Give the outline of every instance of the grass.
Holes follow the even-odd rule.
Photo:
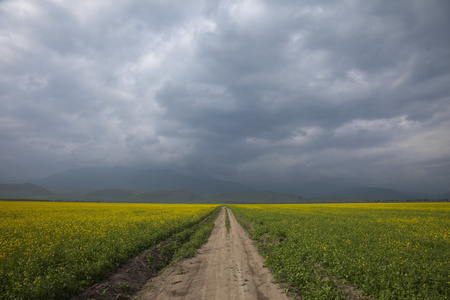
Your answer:
[[[228,211],[227,209],[225,210],[226,214],[226,219],[225,221],[227,233],[231,232],[230,231],[230,220],[229,218]]]
[[[214,226],[215,221],[220,212],[220,207],[217,207],[210,215],[201,222],[174,235],[169,239],[161,243],[156,247],[156,251],[148,255],[147,259],[152,268],[156,271],[160,271],[166,267],[174,264],[182,259],[192,257],[197,254],[197,249],[207,242],[208,239]]]
[[[277,279],[287,284],[287,289],[296,293],[303,299],[337,299],[346,297],[346,291],[341,287],[346,283],[377,299],[448,299],[450,295],[450,284],[448,276],[450,272],[449,252],[450,246],[449,234],[450,228],[450,203],[412,203],[410,204],[339,204],[307,205],[229,205],[236,217],[251,233],[252,238],[258,241],[259,249]]]

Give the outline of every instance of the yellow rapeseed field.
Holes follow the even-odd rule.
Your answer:
[[[75,293],[85,286],[94,282],[114,270],[117,266],[144,249],[156,244],[185,228],[197,223],[206,217],[218,205],[143,204],[70,203],[36,202],[14,202],[0,201],[0,299],[57,299],[63,295],[69,295]]]

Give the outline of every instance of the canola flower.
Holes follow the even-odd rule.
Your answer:
[[[450,226],[450,203],[396,203],[394,204],[324,204],[302,205],[235,205],[231,207],[236,216],[252,222],[253,237],[262,241],[260,246],[268,264],[279,280],[286,281],[300,291],[303,299],[326,299],[346,297],[336,285],[338,278],[362,290],[365,294],[373,296],[377,299],[448,299],[450,295],[450,242],[449,238]]]
[[[217,205],[142,204],[70,203],[31,202],[14,202],[0,201],[0,299],[62,299],[77,293],[84,287],[102,278],[112,272],[121,264],[141,251],[166,239],[178,232],[199,222],[212,212]]]

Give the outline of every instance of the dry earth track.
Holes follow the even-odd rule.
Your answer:
[[[224,207],[215,222],[215,226],[207,243],[199,249],[199,253],[196,257],[182,261],[176,265],[167,269],[160,275],[152,279],[141,292],[136,295],[133,299],[157,299],[161,300],[168,299],[193,299],[222,300],[231,299],[266,300],[289,299],[278,285],[273,282],[273,278],[268,269],[264,267],[264,261],[251,241],[230,210]],[[226,215],[224,210],[228,211],[231,228],[227,234],[225,223]]]

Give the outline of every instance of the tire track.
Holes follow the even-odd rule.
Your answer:
[[[215,226],[207,243],[199,250],[199,254],[193,258],[185,260],[172,267],[167,269],[160,275],[154,278],[147,284],[146,288],[136,295],[133,299],[156,299],[160,300],[171,299],[195,300],[200,299],[210,300],[243,299],[253,300],[280,299],[289,299],[278,285],[273,283],[273,278],[268,269],[263,267],[264,261],[247,235],[234,216],[232,211],[224,207],[216,221]],[[227,209],[230,221],[230,230],[227,234],[225,223],[225,213]]]

